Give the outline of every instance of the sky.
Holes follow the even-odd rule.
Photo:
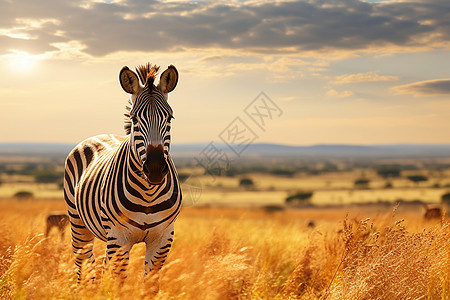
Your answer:
[[[0,0],[0,142],[42,142],[77,143],[91,136],[106,133],[123,134],[123,115],[129,96],[120,87],[117,77],[122,66],[134,67],[149,62],[160,65],[162,70],[173,64],[179,71],[178,86],[169,96],[169,102],[174,112],[172,143],[193,143],[225,140],[231,129],[242,129],[252,133],[250,141],[297,145],[330,144],[441,144],[450,142],[450,0],[407,0],[379,1],[342,0],[268,1],[263,0],[193,1],[168,1],[122,0],[116,1]]]

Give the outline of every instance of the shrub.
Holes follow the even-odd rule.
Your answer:
[[[63,173],[50,170],[42,170],[34,173],[34,175],[36,182],[41,183],[56,183],[64,177]]]
[[[401,169],[399,167],[395,166],[383,166],[377,169],[377,171],[378,175],[384,178],[400,177],[401,173]]]
[[[366,178],[360,178],[354,181],[354,186],[357,188],[368,188],[369,186],[370,180]]]
[[[300,191],[288,196],[285,200],[286,203],[299,203],[304,204],[309,202],[312,197],[313,193],[312,191]]]
[[[14,194],[15,199],[16,198],[23,199],[31,198],[35,195],[32,192],[28,191],[19,191]]]
[[[408,179],[409,180],[417,184],[420,182],[423,182],[428,180],[428,177],[421,175],[412,175],[407,177]]]
[[[59,189],[62,190],[64,189],[64,181],[63,180],[59,180],[57,184]]]
[[[268,213],[272,213],[277,212],[284,211],[285,207],[280,205],[266,205],[262,207],[263,210]]]
[[[248,178],[242,178],[244,179],[240,179],[239,186],[244,187],[253,187],[254,185],[254,183],[252,179]]]
[[[278,168],[280,169],[274,169],[270,171],[271,174],[276,175],[286,176],[290,177],[294,175],[295,173],[295,171],[290,169],[284,169]]]
[[[446,193],[441,196],[441,202],[445,204],[450,205],[450,192],[448,192]]]
[[[229,177],[233,177],[238,174],[238,170],[234,168],[229,168],[225,171],[225,175]]]
[[[178,177],[180,182],[183,183],[185,180],[186,182],[187,177],[188,179],[190,175],[185,173],[178,173]]]

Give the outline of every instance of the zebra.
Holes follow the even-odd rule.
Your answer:
[[[106,242],[105,267],[114,256],[115,273],[120,273],[125,277],[124,272],[128,264],[131,247],[135,244],[142,242],[146,243],[145,262],[145,275],[156,273],[163,265],[173,242],[174,230],[174,223],[181,209],[182,196],[177,171],[169,153],[171,140],[170,131],[173,112],[168,102],[168,93],[174,90],[178,81],[178,71],[172,64],[161,74],[158,85],[153,84],[159,70],[158,66],[149,63],[137,67],[135,72],[124,66],[119,73],[119,82],[124,91],[130,95],[129,103],[125,115],[125,136],[107,135],[99,135],[84,140],[71,151],[65,162],[64,187],[64,195],[70,221],[72,236],[72,249],[75,255],[78,283],[81,279],[81,268],[83,261],[94,262],[93,247],[94,237]]]
[[[442,208],[439,206],[430,206],[426,204],[423,204],[424,210],[425,208],[424,219],[427,220],[438,219],[442,219],[443,211],[442,213]]]
[[[48,236],[50,231],[53,227],[57,227],[61,234],[61,240],[63,240],[64,236],[64,231],[65,227],[69,224],[69,219],[68,215],[64,212],[50,212],[47,217],[46,220],[46,231],[45,235]]]

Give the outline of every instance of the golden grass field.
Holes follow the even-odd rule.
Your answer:
[[[86,266],[82,283],[77,285],[69,234],[61,241],[56,228],[47,239],[43,235],[47,212],[65,209],[63,201],[39,199],[18,201],[13,199],[2,199],[0,205],[0,299],[7,299],[450,299],[450,225],[446,220],[424,221],[422,210],[402,207],[395,208],[353,207],[334,209],[317,208],[293,209],[270,213],[261,209],[211,208],[197,206],[185,207],[175,225],[175,240],[167,261],[160,273],[159,285],[156,278],[143,278],[144,264],[144,244],[138,244],[132,249],[127,279],[122,283],[106,271],[100,282],[104,243],[97,241],[94,249],[97,259],[93,266]],[[306,226],[310,220],[314,222],[315,228]]]

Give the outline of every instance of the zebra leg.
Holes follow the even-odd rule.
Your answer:
[[[95,259],[92,251],[93,247],[94,237],[92,233],[85,227],[80,219],[72,218],[71,215],[70,221],[71,225],[72,237],[72,248],[75,255],[75,263],[78,269],[77,272],[78,283],[81,279],[81,271],[82,265],[84,260],[88,259],[90,263],[94,263]]]
[[[146,241],[145,268],[145,276],[144,278],[148,285],[148,289],[149,295],[153,295],[154,298],[159,293],[160,283],[160,276],[159,271],[163,265],[170,250],[173,240],[173,235],[174,233],[172,224],[161,237],[161,238],[154,241]]]
[[[64,227],[62,228],[60,228],[61,236],[61,241],[65,240],[64,239],[65,230]]]
[[[128,266],[129,260],[129,256],[132,245],[128,242],[124,241],[114,236],[108,235],[107,241],[106,252],[104,263],[104,269],[109,263],[112,268],[113,273],[116,277],[120,275],[121,281],[125,280],[126,276],[126,271]]]
[[[45,236],[48,237],[51,227],[47,222],[46,229],[46,231]]]
[[[174,231],[173,230],[173,224],[171,224],[167,230],[160,239],[153,242],[146,242],[145,267],[145,275],[157,273],[157,272],[164,264],[171,247],[173,240]]]
[[[81,267],[84,260],[89,259],[89,263],[93,263],[95,260],[92,250],[93,248],[94,237],[92,233],[87,229],[80,217],[76,208],[73,193],[69,192],[67,187],[71,184],[65,181],[65,189],[64,194],[68,212],[69,218],[69,222],[71,227],[72,241],[72,249],[75,256],[75,264],[77,267],[77,273],[78,283],[81,279]]]

